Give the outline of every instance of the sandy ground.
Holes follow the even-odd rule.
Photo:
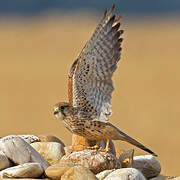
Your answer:
[[[11,134],[52,134],[57,136],[64,141],[67,146],[71,143],[71,135],[53,115],[52,110],[53,106],[57,101],[67,101],[67,75],[71,64],[90,36],[97,23],[97,18],[85,16],[83,18],[67,16],[69,17],[44,17],[36,19],[0,19],[0,117],[1,123],[0,136]],[[180,23],[173,18],[135,20],[123,18],[123,28],[125,30],[123,46],[122,59],[114,76],[115,90],[113,94],[113,114],[110,121],[120,129],[138,140],[158,154],[158,158],[162,165],[162,173],[169,175],[180,175],[179,164],[180,156],[179,158],[180,145],[179,141],[180,137],[180,69]],[[135,148],[134,147],[119,141],[115,143],[118,148],[125,149]],[[135,147],[136,155],[146,154]]]

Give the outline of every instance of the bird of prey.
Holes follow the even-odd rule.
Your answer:
[[[54,107],[54,114],[57,118],[61,119],[66,128],[73,133],[84,137],[90,140],[97,140],[97,144],[94,148],[99,148],[100,140],[107,140],[106,147],[105,149],[100,148],[101,151],[109,151],[109,139],[116,140],[120,140],[125,141],[140,148],[145,151],[155,156],[156,154],[137,141],[121,131],[116,127],[109,122],[109,117],[111,114],[111,103],[112,93],[114,89],[112,79],[113,74],[117,67],[117,64],[120,59],[121,54],[121,50],[122,38],[123,30],[120,30],[120,22],[121,16],[113,15],[113,11],[115,7],[115,5],[108,11],[106,10],[103,17],[96,28],[92,35],[89,41],[87,42],[79,55],[72,65],[69,73],[68,84],[68,91],[69,101],[68,103],[64,102],[57,103]]]

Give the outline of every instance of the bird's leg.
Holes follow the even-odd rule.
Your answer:
[[[110,151],[109,145],[110,141],[110,139],[107,139],[106,144],[106,145],[105,149],[101,147],[100,146],[99,151],[106,152]]]
[[[98,149],[100,145],[101,140],[97,140],[97,142],[95,146],[93,147],[96,149]]]
[[[110,141],[110,139],[107,139],[106,146],[105,150],[107,151],[105,152],[110,151],[109,145]]]
[[[88,147],[88,149],[94,149],[92,150],[97,149],[98,149],[100,145],[100,141],[102,140],[97,140],[97,141],[96,145],[92,146],[93,147]]]

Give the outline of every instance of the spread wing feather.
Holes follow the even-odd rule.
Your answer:
[[[122,38],[119,38],[123,32],[122,30],[119,30],[120,24],[119,22],[120,18],[112,14],[115,7],[114,4],[112,8],[109,12],[105,11],[103,19],[100,22],[94,32],[90,40],[86,44],[76,61],[72,65],[69,75],[69,100],[73,106],[78,108],[84,113],[90,114],[94,120],[103,121],[107,121],[108,117],[111,113],[111,103],[112,93],[114,89],[112,80],[112,76],[117,67],[117,63],[120,58],[121,46]]]

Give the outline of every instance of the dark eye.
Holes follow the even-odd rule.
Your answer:
[[[61,106],[61,110],[63,111],[65,107],[63,106]]]

